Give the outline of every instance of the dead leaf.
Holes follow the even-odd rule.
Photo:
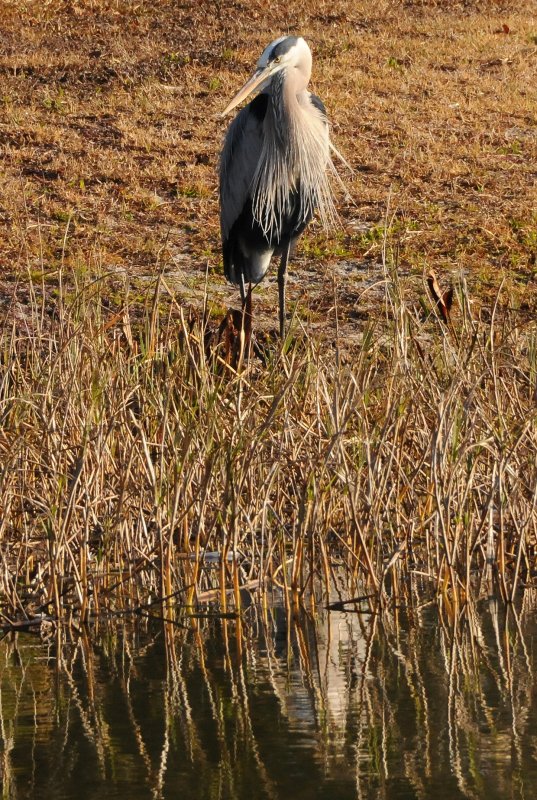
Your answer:
[[[453,304],[454,294],[453,287],[450,287],[446,292],[442,292],[439,286],[435,272],[432,270],[428,273],[427,280],[429,289],[438,309],[444,323],[448,324],[450,321],[450,312]]]

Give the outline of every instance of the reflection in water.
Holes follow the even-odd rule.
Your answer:
[[[292,617],[279,605],[267,611],[250,606],[241,621],[203,618],[188,628],[154,622],[123,628],[107,624],[71,637],[45,642],[25,634],[0,643],[0,697],[3,798],[161,798],[529,798],[537,795],[537,719],[532,704],[537,656],[531,643],[537,624],[528,596],[520,613],[506,613],[492,603],[455,619],[431,607],[398,618],[325,611],[314,619],[301,612]]]

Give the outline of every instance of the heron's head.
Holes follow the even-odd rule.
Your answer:
[[[307,86],[311,75],[312,59],[310,48],[302,37],[286,36],[277,39],[267,46],[261,55],[254,73],[233,98],[220,116],[225,116],[242,101],[246,99],[255,92],[257,93],[266,90],[276,74],[285,71],[293,76],[297,92],[305,90]]]

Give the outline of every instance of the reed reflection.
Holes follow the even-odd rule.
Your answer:
[[[528,592],[518,613],[491,602],[460,614],[445,605],[387,616],[321,611],[313,614],[279,605],[246,607],[240,620],[208,616],[178,623],[147,620],[125,627],[100,622],[90,630],[58,632],[48,641],[22,634],[0,642],[0,667],[3,797],[100,796],[218,798],[430,798],[510,798],[531,796],[537,788],[535,753],[537,722],[533,708],[535,655],[530,641],[536,632],[535,598]]]

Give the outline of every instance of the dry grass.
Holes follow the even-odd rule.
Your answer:
[[[375,603],[404,602],[406,574],[421,573],[426,598],[440,591],[461,603],[496,582],[505,600],[533,579],[536,526],[535,400],[537,335],[532,321],[536,249],[535,170],[537,130],[533,92],[537,26],[532,4],[460,3],[360,3],[272,4],[226,4],[124,3],[113,2],[12,3],[3,10],[3,119],[0,129],[5,164],[1,189],[4,324],[1,335],[0,527],[2,590],[11,609],[75,607],[81,615],[178,593],[183,605],[209,597],[240,604],[239,587],[277,582],[313,602],[312,586],[321,578],[327,593],[334,562],[346,565],[350,593],[367,588]],[[289,293],[298,303],[294,325],[295,341],[235,376],[204,355],[204,327],[188,323],[185,301],[220,317],[233,294],[220,277],[215,165],[224,124],[215,118],[269,39],[286,29],[303,32],[315,49],[315,87],[331,111],[335,140],[357,171],[346,179],[354,203],[340,199],[341,229],[328,238],[312,227],[295,262]],[[431,267],[457,284],[457,309],[450,329],[428,314],[423,273]],[[255,295],[261,327],[274,315],[275,295],[268,281]],[[210,566],[200,558],[204,551],[224,555]]]
[[[463,322],[449,329],[406,302],[395,264],[387,263],[386,321],[368,326],[351,363],[345,364],[339,354],[339,338],[329,348],[295,330],[296,339],[270,354],[263,368],[255,359],[238,375],[219,362],[218,348],[207,362],[205,330],[198,323],[161,315],[158,292],[168,289],[165,276],[158,279],[142,323],[134,333],[126,292],[121,313],[111,318],[105,308],[105,280],[88,281],[73,298],[58,300],[55,325],[43,324],[44,310],[37,299],[30,312],[38,330],[2,332],[2,421],[0,493],[4,510],[0,525],[3,593],[11,608],[52,608],[59,617],[67,606],[82,614],[119,607],[139,608],[151,597],[169,597],[182,608],[203,600],[219,600],[223,610],[241,608],[240,589],[278,584],[306,603],[319,602],[319,581],[328,599],[334,565],[346,566],[347,598],[368,592],[372,606],[407,602],[406,576],[421,575],[425,600],[441,592],[457,604],[496,589],[509,601],[522,585],[532,585],[537,527],[537,482],[535,404],[537,365],[536,325],[518,326],[506,315],[483,323],[474,317],[465,285],[458,286]]]

